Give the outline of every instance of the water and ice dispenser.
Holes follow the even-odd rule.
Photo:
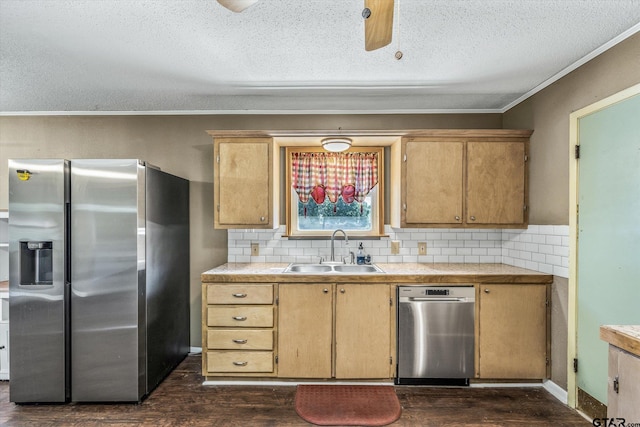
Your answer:
[[[20,285],[53,285],[53,254],[52,249],[53,245],[52,241],[24,241],[20,243]]]

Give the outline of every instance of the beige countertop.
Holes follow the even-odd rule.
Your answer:
[[[622,349],[639,357],[640,357],[640,325],[605,325],[600,327],[600,338],[610,344]]]
[[[378,274],[314,274],[282,273],[289,263],[227,263],[201,274],[201,282],[276,282],[280,283],[321,282],[328,281],[329,276],[331,282],[400,283],[550,283],[554,280],[552,275],[503,264],[447,264],[425,263],[384,263],[376,264],[386,273]]]

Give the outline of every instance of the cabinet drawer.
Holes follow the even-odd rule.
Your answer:
[[[207,331],[207,347],[210,349],[227,349],[250,350],[273,350],[273,331],[265,329],[261,330],[241,329],[217,329]]]
[[[273,327],[273,319],[274,315],[272,306],[242,306],[238,307],[218,306],[209,306],[207,312],[207,326],[236,327]]]
[[[269,351],[209,351],[207,354],[207,372],[273,372],[273,352]]]
[[[207,304],[273,304],[273,285],[255,284],[236,284],[232,285],[222,284],[207,285]]]

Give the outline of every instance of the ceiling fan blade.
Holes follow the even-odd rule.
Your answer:
[[[258,2],[260,0],[217,0],[219,4],[232,11],[237,13],[241,12],[247,8]]]
[[[365,20],[365,50],[368,51],[374,50],[388,45],[392,39],[393,22],[394,4],[394,0],[365,0],[365,8],[369,9],[371,13],[369,17]]]

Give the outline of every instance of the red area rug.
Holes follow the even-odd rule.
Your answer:
[[[320,425],[365,426],[385,426],[395,421],[401,416],[401,407],[393,386],[343,385],[298,385],[295,398],[295,409],[299,416],[309,423]]]

